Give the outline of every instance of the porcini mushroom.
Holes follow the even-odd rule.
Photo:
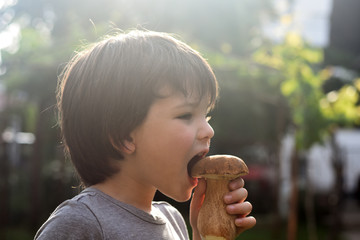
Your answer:
[[[224,201],[224,197],[229,191],[229,181],[243,175],[248,174],[248,168],[242,159],[231,155],[214,155],[212,156],[206,157],[194,163],[191,169],[191,176],[193,177],[206,179],[207,185],[204,201],[199,213],[197,225],[202,238],[206,240],[234,240],[237,234],[237,228],[235,224],[235,217],[226,212],[226,205]]]

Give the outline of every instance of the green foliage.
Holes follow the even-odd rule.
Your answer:
[[[296,145],[298,149],[308,149],[316,142],[321,142],[325,134],[329,133],[334,125],[348,125],[358,122],[360,118],[360,114],[359,109],[356,105],[358,98],[358,94],[353,86],[345,86],[338,92],[332,92],[325,96],[322,86],[327,77],[326,70],[320,70],[319,65],[323,59],[322,54],[320,50],[311,48],[304,43],[298,34],[290,33],[283,44],[263,48],[254,54],[254,60],[261,64],[277,70],[279,75],[281,92],[286,98],[291,111],[291,118],[296,130]]]
[[[359,100],[359,94],[354,86],[345,85],[338,91],[334,91],[330,92],[320,100],[320,105],[323,115],[333,123],[336,123],[343,126],[350,126],[354,123],[359,124],[360,122],[360,108],[357,104]]]

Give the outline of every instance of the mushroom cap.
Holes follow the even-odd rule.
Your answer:
[[[233,179],[238,177],[249,173],[248,168],[244,161],[236,156],[228,155],[212,155],[214,156],[209,156],[201,159],[194,164],[191,169],[191,176],[194,177],[200,178],[225,179]]]

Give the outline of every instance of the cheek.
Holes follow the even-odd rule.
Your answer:
[[[196,131],[195,131],[189,126],[180,122],[165,122],[162,124],[158,124],[155,126],[148,126],[149,131],[140,138],[140,141],[145,142],[148,150],[152,150],[158,152],[167,152],[169,151],[178,152],[186,150],[191,147],[194,141],[196,135]]]
[[[194,131],[190,130],[192,129],[184,128],[175,128],[175,131],[170,132],[168,133],[174,137],[172,139],[177,146],[175,147],[186,146],[190,146],[193,144],[195,137]]]

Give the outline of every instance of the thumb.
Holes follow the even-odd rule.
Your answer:
[[[197,220],[199,212],[204,200],[206,188],[206,182],[204,179],[200,178],[198,181],[198,184],[194,191],[192,199],[190,205],[190,223],[193,228],[197,228]]]

